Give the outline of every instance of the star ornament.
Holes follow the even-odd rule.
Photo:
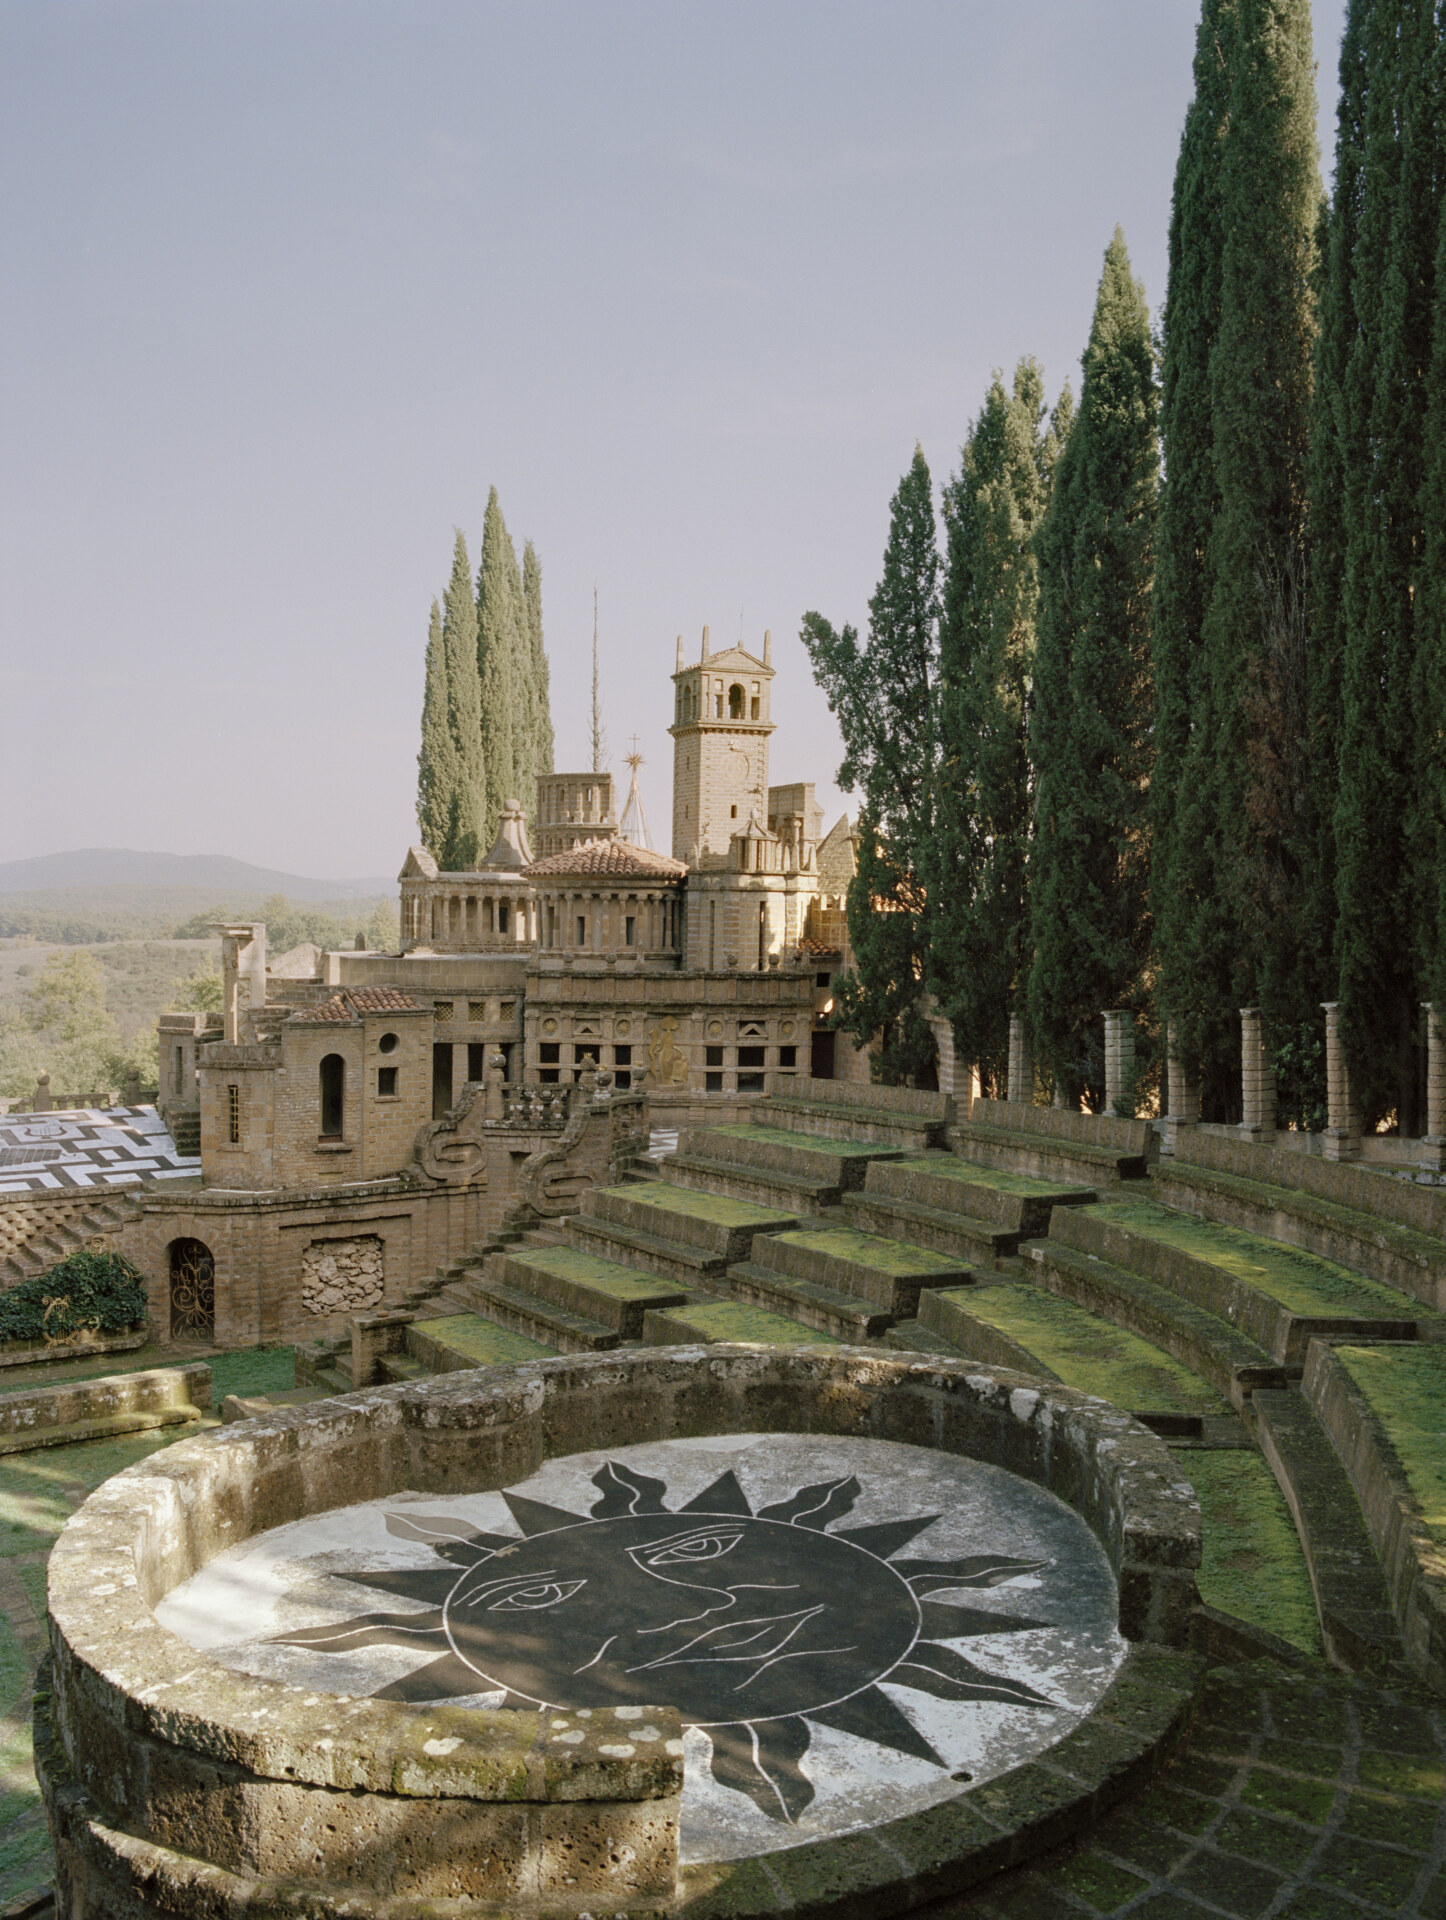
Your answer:
[[[380,1644],[434,1656],[375,1697],[425,1704],[502,1689],[506,1708],[558,1711],[666,1704],[710,1737],[712,1777],[780,1822],[794,1822],[815,1797],[801,1766],[814,1725],[833,1728],[945,1769],[948,1764],[879,1683],[884,1681],[950,1701],[1049,1707],[1054,1704],[1023,1682],[978,1668],[948,1642],[1043,1628],[1048,1622],[942,1600],[940,1594],[994,1587],[1047,1563],[992,1554],[942,1559],[898,1558],[939,1514],[829,1531],[850,1512],[862,1489],[853,1476],[801,1487],[786,1500],[754,1511],[731,1470],[675,1511],[665,1506],[666,1483],[611,1461],[592,1478],[600,1496],[586,1516],[503,1492],[521,1537],[487,1533],[456,1517],[387,1515],[391,1535],[431,1546],[437,1566],[342,1575],[356,1585],[421,1604],[423,1611],[369,1614],[276,1637],[284,1644],[337,1653]]]

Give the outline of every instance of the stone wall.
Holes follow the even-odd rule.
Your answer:
[[[366,1311],[380,1306],[384,1296],[384,1241],[377,1234],[348,1239],[317,1239],[306,1248],[301,1261],[301,1304],[304,1311],[321,1318]]]

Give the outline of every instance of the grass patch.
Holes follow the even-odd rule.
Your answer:
[[[1417,1312],[1393,1289],[1317,1255],[1235,1228],[1177,1213],[1152,1201],[1099,1202],[1087,1210],[1091,1215],[1167,1245],[1217,1267],[1265,1293],[1292,1312],[1307,1315],[1414,1319]]]
[[[1286,1503],[1264,1459],[1254,1452],[1225,1450],[1176,1455],[1177,1463],[1194,1485],[1204,1517],[1203,1562],[1198,1579],[1201,1595],[1208,1604],[1280,1636],[1310,1655],[1324,1658],[1317,1617],[1304,1555]]]
[[[959,1275],[964,1265],[959,1259],[937,1254],[907,1243],[874,1236],[850,1228],[824,1228],[786,1232],[776,1237],[781,1241],[877,1271],[898,1276],[944,1274]]]
[[[218,1353],[209,1359],[213,1385],[213,1410],[218,1412],[227,1394],[249,1396],[293,1389],[296,1385],[293,1346],[279,1346]]]
[[[1008,1283],[950,1290],[948,1297],[965,1312],[1022,1345],[1071,1388],[1103,1397],[1129,1411],[1178,1412],[1203,1415],[1228,1413],[1228,1405],[1206,1382],[1167,1353],[1137,1335],[1032,1285]]]
[[[1446,1346],[1403,1344],[1386,1347],[1336,1347],[1336,1354],[1382,1424],[1404,1467],[1412,1490],[1421,1505],[1425,1522],[1437,1538],[1446,1540]]]
[[[635,1187],[612,1188],[605,1191],[620,1195],[637,1205],[696,1218],[727,1227],[755,1225],[766,1226],[796,1219],[794,1215],[713,1194],[659,1184],[641,1192]]]
[[[735,1138],[785,1146],[789,1148],[830,1157],[879,1157],[893,1151],[874,1143],[841,1140],[835,1141],[774,1127],[738,1123],[711,1128],[706,1131]]]
[[[950,1154],[909,1155],[893,1164],[1008,1193],[1029,1197],[1048,1197],[1075,1196],[1093,1192],[1093,1188],[1065,1184],[1036,1177],[991,1169],[964,1161]]]

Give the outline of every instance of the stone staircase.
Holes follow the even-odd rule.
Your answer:
[[[112,1190],[103,1197],[73,1194],[50,1199],[21,1196],[21,1204],[0,1208],[0,1291],[50,1270],[68,1255],[115,1234],[139,1213],[137,1203]]]

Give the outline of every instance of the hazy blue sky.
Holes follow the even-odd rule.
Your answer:
[[[655,841],[668,839],[674,637],[776,642],[774,781],[812,777],[833,818],[839,741],[796,636],[805,609],[862,622],[879,568],[890,496],[918,438],[942,483],[994,369],[1036,354],[1051,392],[1077,375],[1103,251],[1119,221],[1155,312],[1162,298],[1171,179],[1187,100],[1198,0],[667,0],[392,0],[0,0],[0,527],[0,859],[92,844],[221,853],[320,876],[394,872],[414,834],[415,761],[428,604],[446,581],[454,523],[475,543],[492,483],[518,545],[530,535],[541,555],[559,767],[585,765],[593,584],[599,589],[606,720],[616,770],[636,729]],[[1330,129],[1344,0],[1316,0],[1323,128]]]

